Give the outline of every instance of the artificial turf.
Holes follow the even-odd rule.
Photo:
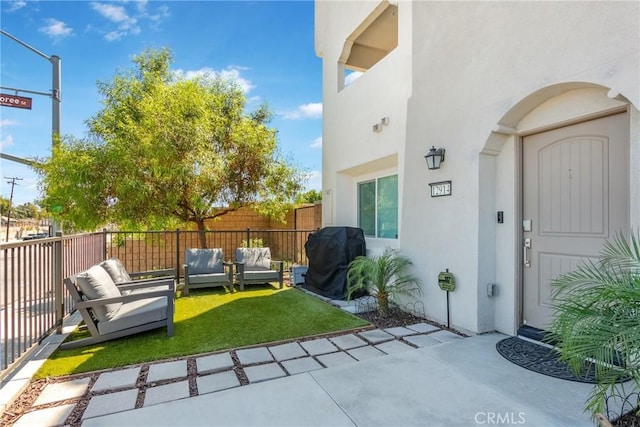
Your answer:
[[[175,336],[167,337],[165,328],[82,348],[65,350],[58,349],[43,365],[36,375],[36,378],[74,374],[196,354],[226,350],[251,345],[304,337],[368,326],[367,322],[296,289],[288,288],[282,290],[267,285],[246,287],[244,291],[231,293],[223,289],[192,291],[189,296],[177,298],[175,302]],[[75,331],[69,339],[80,338],[88,333]]]

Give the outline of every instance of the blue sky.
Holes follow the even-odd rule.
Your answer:
[[[82,137],[87,130],[83,122],[101,108],[96,82],[111,80],[116,70],[132,67],[131,57],[148,48],[169,47],[174,59],[172,69],[186,73],[213,72],[236,78],[245,90],[250,109],[266,101],[275,115],[271,125],[278,130],[278,141],[281,151],[290,157],[295,165],[309,173],[308,189],[321,189],[322,95],[321,61],[314,53],[314,5],[312,1],[115,1],[0,1],[0,24],[2,29],[47,55],[58,55],[62,60],[62,80],[61,133]],[[18,93],[33,100],[31,110],[0,106],[0,148],[4,153],[29,158],[49,156],[51,144],[51,99],[41,95]],[[0,39],[1,72],[0,86],[48,93],[51,88],[52,64],[3,35]],[[39,197],[36,174],[27,167],[4,159],[0,162],[2,183],[0,191],[3,197],[9,197],[11,188],[3,177],[24,178],[14,190],[14,204],[29,202]],[[16,94],[3,89],[3,93]]]

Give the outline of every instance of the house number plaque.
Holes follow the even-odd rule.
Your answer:
[[[431,197],[435,197],[450,196],[451,194],[451,181],[440,181],[442,182],[429,183],[431,191]]]

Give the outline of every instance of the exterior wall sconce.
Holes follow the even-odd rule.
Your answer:
[[[382,119],[381,117],[380,123],[377,123],[372,126],[372,129],[374,133],[382,132],[384,126],[389,124],[389,117],[383,117]]]
[[[439,169],[441,164],[445,159],[445,149],[441,148],[435,149],[435,146],[432,146],[427,155],[424,156],[429,170],[434,170]]]

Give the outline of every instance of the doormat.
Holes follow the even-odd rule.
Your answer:
[[[567,363],[559,360],[559,355],[556,350],[515,337],[510,337],[500,341],[496,344],[496,348],[499,354],[509,361],[526,369],[545,375],[566,380],[587,383],[596,383],[595,372],[594,366],[590,364],[588,370],[579,376],[575,375]],[[624,378],[619,381],[625,381],[629,378]]]

